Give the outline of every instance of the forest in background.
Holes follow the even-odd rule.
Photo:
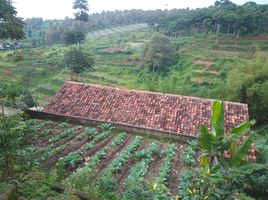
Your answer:
[[[251,2],[240,5],[235,4],[228,0],[219,0],[221,1],[216,1],[214,5],[206,8],[190,9],[154,10],[145,11],[143,10],[106,11],[89,15],[89,21],[82,23],[82,30],[87,32],[107,28],[125,25],[141,23],[147,23],[152,29],[163,33],[167,35],[180,36],[185,36],[196,33],[215,33],[232,34],[238,36],[248,34],[259,34],[268,32],[268,4],[261,5]],[[70,18],[66,18],[63,20],[44,20],[40,18],[25,19],[25,32],[28,38],[33,38],[35,44],[39,42],[40,43],[50,44],[63,42],[63,35],[62,33],[77,29],[80,25],[78,21]]]

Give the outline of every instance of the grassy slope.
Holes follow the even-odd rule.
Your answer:
[[[148,73],[144,68],[140,55],[143,44],[149,40],[152,35],[157,34],[144,29],[139,28],[135,31],[135,26],[122,27],[105,30],[103,36],[94,33],[90,35],[84,45],[84,48],[95,56],[96,64],[94,70],[83,74],[79,81],[104,85],[117,86],[135,89],[148,90],[211,98],[218,98],[229,99],[214,92],[226,80],[226,76],[230,70],[241,64],[246,64],[251,60],[261,57],[267,59],[265,50],[253,52],[249,50],[253,47],[267,46],[267,42],[261,42],[243,41],[238,44],[241,48],[233,50],[231,41],[227,45],[215,48],[213,38],[205,38],[201,36],[177,38],[172,38],[172,42],[178,47],[179,62],[174,66],[169,74],[165,77],[159,76],[154,79],[148,78]],[[25,71],[29,70],[33,72],[32,85],[32,90],[38,98],[41,105],[45,105],[48,101],[43,97],[53,96],[65,81],[70,79],[68,71],[64,68],[63,59],[64,52],[69,48],[62,45],[56,45],[54,46],[22,50],[24,55],[24,60],[20,62],[14,62],[15,56],[12,51],[4,51],[0,52],[0,79],[1,83],[6,82],[18,81],[20,77],[21,71]],[[202,64],[205,61],[210,61],[211,65]],[[123,32],[117,32],[122,29],[126,30]],[[116,48],[115,50],[109,48]],[[201,61],[201,64],[197,63]]]

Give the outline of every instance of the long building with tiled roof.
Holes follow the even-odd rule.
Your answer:
[[[147,128],[187,135],[194,136],[198,134],[201,125],[210,125],[211,105],[214,100],[208,99],[185,96],[167,94],[144,91],[132,90],[88,84],[67,81],[44,110],[46,112],[62,115],[103,121],[128,125],[144,128]],[[242,122],[248,118],[248,106],[245,104],[230,102],[225,102],[225,127],[226,131]]]

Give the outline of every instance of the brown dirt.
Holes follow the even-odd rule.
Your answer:
[[[132,158],[128,160],[128,161],[123,167],[120,171],[120,172],[116,174],[116,178],[118,181],[118,191],[119,193],[123,193],[125,189],[125,180],[129,174],[130,171],[133,165],[134,166],[138,161],[137,159],[132,157]],[[145,149],[149,146],[149,142],[147,141],[142,141],[141,145],[137,148],[135,152],[140,150]]]
[[[63,144],[66,144],[67,143],[76,137],[86,129],[83,127],[81,127],[72,134],[66,137],[60,139],[60,140],[53,143],[52,144],[51,146],[54,148],[55,148]]]
[[[103,140],[102,140],[96,144],[95,144],[93,148],[85,151],[81,156],[81,160],[77,163],[75,167],[71,167],[67,170],[70,171],[74,171],[74,170],[83,166],[86,158],[89,157],[91,157],[95,155],[95,154],[106,146],[111,144],[115,135],[114,134],[109,137]]]
[[[170,190],[171,194],[175,196],[176,195],[178,194],[179,178],[181,172],[183,167],[182,158],[184,151],[184,146],[180,144],[177,144],[177,152],[173,161],[171,171],[170,176],[168,180],[168,188],[170,188]]]
[[[112,48],[105,48],[100,50],[103,52],[113,53],[116,52],[123,51],[127,49],[126,47],[114,47]]]
[[[193,64],[202,65],[204,65],[208,67],[212,66],[214,63],[215,62],[204,60],[199,59],[195,61],[194,60]]]
[[[65,156],[71,152],[73,152],[79,149],[83,146],[88,142],[89,142],[89,138],[87,137],[85,137],[82,141],[78,141],[76,137],[73,142],[72,140],[65,149],[61,152],[52,157],[47,160],[47,164],[48,168],[51,168],[56,165],[55,164],[60,158]]]
[[[4,69],[0,71],[0,75],[1,74],[5,76],[13,76],[13,71],[10,69]]]
[[[216,76],[220,76],[220,72],[219,71],[215,71],[209,70],[205,72],[208,74],[215,75]]]
[[[49,139],[50,138],[58,134],[62,131],[64,131],[64,129],[59,129],[58,127],[56,130],[55,127],[59,125],[58,124],[57,122],[53,122],[53,123],[49,125],[44,127],[37,132],[41,132],[47,129],[55,129],[53,132],[54,133],[52,133],[47,136],[41,137],[43,136],[39,136],[35,134],[30,134],[29,138],[27,138],[27,141],[31,144],[36,145],[40,147],[44,147],[44,142],[48,141]]]
[[[98,173],[100,172],[108,166],[110,165],[113,160],[117,157],[120,152],[132,142],[134,138],[134,136],[129,136],[123,143],[118,146],[113,150],[110,151],[101,162],[97,168],[98,168]]]
[[[208,80],[204,80],[201,78],[197,77],[193,77],[192,76],[191,81],[197,84],[206,84],[204,83],[211,85],[212,83],[212,82]]]
[[[162,165],[163,161],[163,158],[165,157],[157,155],[153,155],[153,160],[150,164],[149,171],[147,175],[146,176],[146,180],[153,181],[151,182],[155,181],[155,179],[158,175],[159,170]]]
[[[259,41],[266,40],[264,41],[268,40],[268,35],[260,35],[256,36],[241,36],[240,35],[239,40],[250,40]],[[236,40],[236,36],[234,35],[227,35],[229,36],[225,36],[223,40],[226,41],[234,41]]]
[[[41,147],[45,147],[49,145],[49,139],[57,135],[66,130],[66,128],[57,128],[53,133],[47,136],[39,138],[39,139],[34,142],[37,142],[37,146]],[[72,128],[76,126],[71,126],[67,128]]]
[[[149,170],[147,176],[146,174],[146,179],[149,180],[154,181],[155,179],[158,175],[159,170],[162,165],[164,157],[162,156],[164,155],[153,155],[153,160],[150,164]],[[167,148],[167,144],[161,144],[160,147],[163,151],[164,150]]]

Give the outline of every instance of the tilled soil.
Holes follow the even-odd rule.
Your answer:
[[[138,159],[137,159],[133,157],[128,160],[128,161],[123,167],[120,171],[120,172],[116,174],[116,178],[118,181],[118,191],[119,193],[123,193],[125,189],[125,180],[129,174],[129,173],[134,165],[137,163],[138,163]],[[137,148],[135,152],[140,150],[148,148],[148,147],[150,143],[149,141],[142,141],[141,145]]]
[[[175,196],[176,195],[178,194],[179,178],[181,172],[183,167],[182,161],[182,157],[184,152],[184,146],[180,144],[177,144],[177,152],[173,161],[170,175],[168,181],[168,187],[170,190],[171,194]]]

